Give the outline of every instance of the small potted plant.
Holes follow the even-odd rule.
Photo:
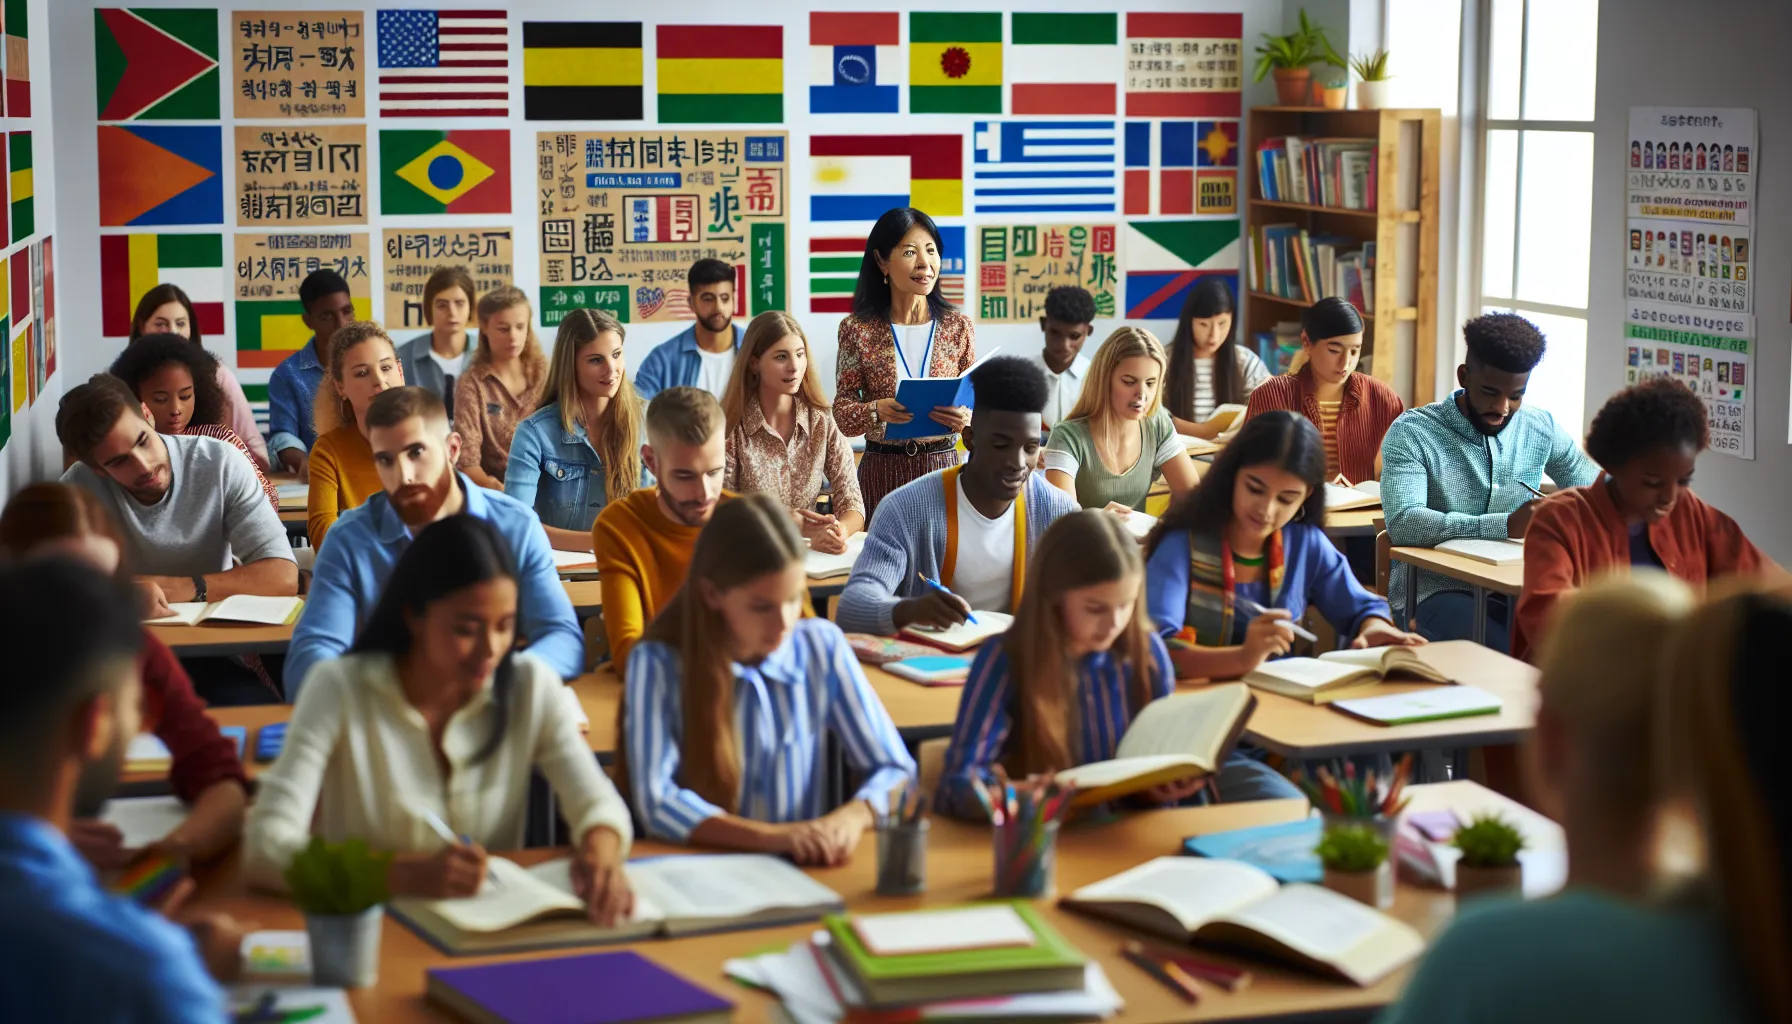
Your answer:
[[[1326,83],[1323,88],[1322,103],[1326,109],[1341,110],[1345,108],[1348,95],[1348,89],[1347,80],[1343,78],[1334,78]]]
[[[1335,826],[1327,829],[1315,850],[1323,866],[1324,886],[1376,909],[1385,909],[1392,905],[1394,894],[1393,871],[1388,859],[1389,847],[1373,827],[1365,824]]]
[[[1260,82],[1274,70],[1279,105],[1302,106],[1310,104],[1311,88],[1311,65],[1325,63],[1342,68],[1348,63],[1336,53],[1323,28],[1312,24],[1303,7],[1299,15],[1300,30],[1280,36],[1263,33],[1264,44],[1255,48],[1259,58],[1255,66],[1253,81]]]
[[[1384,49],[1377,49],[1371,53],[1355,55],[1350,58],[1350,66],[1359,78],[1357,86],[1357,109],[1385,109],[1389,104],[1389,93],[1388,52]]]
[[[371,850],[362,840],[353,839],[337,844],[313,837],[305,849],[295,855],[284,876],[295,905],[304,913],[311,950],[314,984],[330,987],[367,987],[377,982],[383,909],[388,896],[387,878],[392,855]]]
[[[1522,893],[1522,867],[1518,855],[1525,846],[1525,839],[1518,829],[1498,815],[1482,815],[1457,830],[1451,843],[1462,853],[1455,869],[1457,898],[1483,894],[1506,894],[1517,895]]]

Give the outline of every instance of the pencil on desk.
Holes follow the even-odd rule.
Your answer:
[[[1148,953],[1140,942],[1133,941],[1124,945],[1121,950],[1122,955],[1135,965],[1181,997],[1186,1003],[1199,1003],[1200,993],[1186,973],[1166,962],[1162,962]]]

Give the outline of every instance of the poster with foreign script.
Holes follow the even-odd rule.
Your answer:
[[[782,132],[697,132],[653,130],[590,130],[537,133],[536,163],[542,323],[555,326],[569,310],[586,306],[607,309],[627,323],[692,320],[686,273],[697,259],[714,258],[735,267],[735,316],[787,308],[788,166],[787,135]]]
[[[358,225],[367,224],[366,129],[364,125],[298,126],[239,126],[235,128],[238,227]]]
[[[426,328],[422,296],[426,280],[440,267],[459,265],[469,270],[478,295],[513,283],[513,232],[509,226],[486,227],[420,228],[387,228],[382,233],[384,292],[383,322],[389,331]]]
[[[293,351],[303,347],[313,332],[302,322],[303,309],[298,297],[300,284],[313,271],[330,268],[348,281],[356,319],[373,319],[368,235],[364,232],[319,233],[237,234],[234,239],[235,253],[234,293],[238,368],[270,370]]]
[[[1758,390],[1752,367],[1755,334],[1752,226],[1759,168],[1756,111],[1730,108],[1631,107],[1625,168],[1628,218],[1625,225],[1626,379],[1629,383],[1666,374],[1691,388],[1705,402],[1713,450],[1737,457],[1754,458],[1753,393]]]
[[[1109,318],[1118,315],[1116,290],[1118,277],[1117,228],[1114,224],[1080,225],[1038,225],[982,226],[977,229],[979,321],[1002,323],[1032,323],[1043,314],[1046,295],[1054,287],[1071,284],[1086,289],[1095,300],[1096,317]]]
[[[360,118],[365,116],[364,70],[366,55],[363,11],[239,11],[232,14],[232,48],[236,65],[234,113],[237,119]]]

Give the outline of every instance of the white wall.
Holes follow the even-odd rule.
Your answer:
[[[1694,16],[1678,0],[1608,0],[1600,5],[1586,390],[1588,417],[1623,384],[1626,347],[1623,338],[1625,197],[1623,184],[1629,107],[1646,105],[1755,108],[1758,118],[1760,183],[1754,232],[1756,265],[1755,460],[1742,460],[1709,453],[1699,461],[1694,488],[1703,499],[1733,516],[1755,542],[1783,565],[1792,565],[1792,448],[1787,444],[1789,359],[1788,295],[1792,295],[1792,201],[1786,171],[1792,167],[1792,66],[1785,60],[1785,46],[1792,38],[1792,5],[1745,0],[1703,0]]]

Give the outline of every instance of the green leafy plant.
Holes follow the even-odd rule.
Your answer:
[[[1518,866],[1518,853],[1526,846],[1525,838],[1517,828],[1498,815],[1482,815],[1456,831],[1451,843],[1461,851],[1460,864],[1476,868],[1501,868]]]
[[[1254,72],[1254,81],[1260,82],[1274,69],[1302,68],[1323,63],[1342,68],[1348,67],[1348,62],[1336,52],[1329,40],[1323,27],[1312,24],[1303,7],[1299,15],[1300,27],[1298,31],[1280,36],[1263,33],[1264,44],[1254,50],[1259,56]]]
[[[1327,869],[1340,872],[1367,872],[1377,868],[1388,858],[1389,846],[1373,828],[1365,825],[1348,825],[1327,829],[1315,851]]]
[[[313,837],[306,848],[295,855],[284,876],[294,902],[305,913],[315,915],[355,915],[386,902],[388,898],[387,876],[392,854],[371,850],[363,840],[351,839],[341,843],[327,843],[320,837]]]
[[[1370,53],[1354,55],[1350,58],[1349,65],[1361,81],[1383,81],[1391,77],[1388,73],[1388,50],[1378,49]]]

